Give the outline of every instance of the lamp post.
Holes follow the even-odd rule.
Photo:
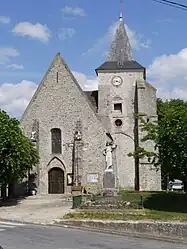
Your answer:
[[[76,186],[80,185],[80,181],[79,168],[79,145],[82,139],[82,136],[80,131],[79,130],[75,132],[74,137],[74,162],[73,177],[74,178],[73,181],[74,185]]]

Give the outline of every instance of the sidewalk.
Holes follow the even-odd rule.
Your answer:
[[[18,204],[5,203],[4,206],[0,206],[0,219],[3,219],[15,221],[22,222],[38,224],[54,224],[56,220],[58,220],[64,216],[66,214],[70,212],[71,212],[75,211],[71,209],[72,205],[71,202],[64,200],[59,196],[57,197],[47,197],[43,196],[45,197],[30,197],[17,203]]]

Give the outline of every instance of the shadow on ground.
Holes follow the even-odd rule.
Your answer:
[[[9,197],[5,198],[0,198],[0,207],[5,207],[18,205],[21,201],[25,199],[27,196],[22,196],[24,197],[18,197],[10,198],[12,197],[8,198]]]
[[[119,193],[123,201],[127,201],[131,203],[131,207],[134,208],[140,208],[143,203],[144,208],[152,210],[164,211],[173,212],[187,213],[187,195],[183,192],[171,192],[167,191],[155,192],[145,192],[131,191],[121,190],[120,193]]]
[[[145,198],[144,201],[144,207],[148,209],[163,211],[174,212],[187,213],[187,196],[185,193],[171,192],[161,192],[157,193],[152,193]]]
[[[26,180],[25,182],[17,183],[13,185],[9,185],[8,189],[8,193],[7,192],[7,188],[3,187],[1,187],[1,194],[2,196],[0,198],[0,207],[5,207],[18,205],[19,203],[27,197],[29,196],[28,192],[28,188],[27,187],[28,183]],[[8,195],[8,198],[7,196]]]

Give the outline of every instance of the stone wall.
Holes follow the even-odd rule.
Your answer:
[[[134,189],[135,181],[135,165],[134,158],[128,157],[128,153],[133,152],[134,150],[134,110],[135,92],[136,82],[138,79],[143,80],[144,76],[144,72],[135,72],[137,71],[129,72],[122,71],[120,72],[98,72],[99,86],[99,106],[98,111],[99,115],[103,118],[104,115],[105,124],[107,121],[108,123],[106,127],[113,137],[117,145],[116,152],[116,164],[119,187],[129,189]],[[115,76],[120,76],[124,82],[118,87],[112,86],[112,78]],[[116,112],[114,109],[114,103],[118,103],[122,103],[122,113]],[[116,127],[115,122],[116,118],[122,120],[123,124],[121,127]]]
[[[121,235],[125,235],[136,236],[148,239],[159,239],[159,240],[182,243],[187,243],[187,224],[178,222],[169,222],[137,221],[110,221],[104,220],[106,221],[98,220],[64,220],[58,223],[60,224],[75,227],[83,228],[88,229],[92,229],[98,232],[104,232]]]
[[[36,118],[39,122],[39,131],[40,177],[40,187],[39,189],[41,194],[48,194],[48,172],[51,167],[59,167],[65,172],[65,192],[69,192],[70,190],[66,183],[67,174],[72,172],[72,147],[74,135],[76,128],[76,123],[80,120],[82,124],[83,142],[81,167],[84,169],[83,176],[83,184],[86,184],[86,173],[98,173],[102,174],[105,162],[105,159],[102,152],[105,147],[105,131],[92,107],[91,103],[86,99],[82,90],[73,76],[68,67],[58,54],[57,54],[38,89],[32,99],[21,120],[21,125],[26,135],[30,137],[33,123]],[[62,132],[62,154],[51,154],[51,128],[60,128]],[[58,81],[57,78],[57,72],[58,74]]]
[[[146,122],[157,122],[158,117],[157,116],[156,95],[156,89],[146,82],[144,81],[137,81],[138,99],[138,112],[145,121]],[[161,189],[161,172],[160,167],[156,168],[146,157],[139,160],[139,174],[140,190],[145,191],[160,191]],[[139,128],[139,146],[144,148],[148,151],[152,152],[154,151],[156,152],[155,148],[155,144],[154,141],[150,141],[141,142],[141,140],[146,134],[146,132],[141,131],[141,127],[140,126]],[[139,126],[142,124],[139,120]]]

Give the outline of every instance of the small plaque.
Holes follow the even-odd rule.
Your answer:
[[[87,182],[90,183],[98,183],[99,179],[99,175],[96,173],[92,173],[94,174],[87,174]]]
[[[67,176],[67,186],[72,186],[73,184],[73,174],[72,173],[68,173]]]

